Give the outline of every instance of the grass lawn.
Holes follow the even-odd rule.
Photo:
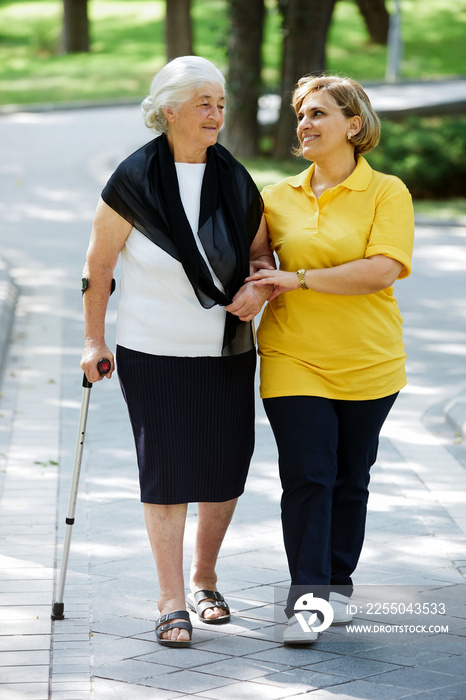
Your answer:
[[[140,97],[146,95],[152,76],[165,63],[164,28],[165,0],[89,0],[92,47],[90,54],[60,55],[58,51],[60,34],[62,5],[61,0],[0,0],[0,104],[9,104]],[[402,23],[404,43],[402,78],[429,78],[466,73],[466,0],[447,3],[443,0],[402,0]],[[370,44],[365,26],[354,0],[337,0],[328,43],[328,69],[341,73],[348,73],[360,81],[381,80],[385,75],[386,47]],[[223,70],[227,69],[226,44],[228,33],[227,0],[193,0],[194,49],[196,53],[212,60]],[[268,0],[263,77],[266,90],[275,90],[278,84],[281,55],[280,19],[274,0]],[[387,6],[393,10],[393,0],[387,0]]]

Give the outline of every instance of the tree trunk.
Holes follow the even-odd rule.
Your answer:
[[[62,44],[62,52],[66,54],[70,53],[89,52],[90,47],[89,28],[89,24],[87,8],[87,0],[63,0],[63,21]]]
[[[336,0],[279,0],[283,15],[284,42],[283,48],[281,96],[282,98],[274,154],[276,158],[285,159],[289,155],[291,147],[296,141],[296,118],[290,105],[292,93],[298,80],[305,75],[312,73],[319,73],[325,70],[325,50],[327,35],[331,20],[332,14]]]
[[[361,13],[364,18],[372,42],[384,45],[386,45],[388,39],[389,21],[390,17],[385,5],[385,0],[356,0]]]
[[[225,144],[236,157],[252,157],[258,154],[259,127],[257,119],[258,99],[260,94],[262,61],[261,56],[264,15],[264,0],[230,0],[230,33],[227,46],[229,62],[227,87],[228,91],[225,130]]]
[[[166,57],[168,61],[179,56],[193,55],[192,30],[190,8],[191,10],[191,0],[166,0],[166,22],[165,26],[166,32]]]

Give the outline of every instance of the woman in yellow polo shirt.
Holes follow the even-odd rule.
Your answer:
[[[304,591],[329,599],[334,612],[334,625],[351,621],[346,607],[353,588],[351,576],[357,565],[363,543],[368,495],[369,471],[376,458],[380,430],[400,390],[406,383],[402,320],[393,291],[394,281],[410,275],[414,232],[414,218],[410,193],[398,178],[373,171],[363,156],[379,143],[380,122],[361,86],[351,79],[329,76],[301,78],[293,95],[301,154],[314,164],[299,175],[265,188],[262,192],[271,247],[281,263],[278,270],[260,270],[248,278],[258,285],[275,285],[259,326],[258,339],[261,362],[261,395],[278,445],[280,475],[283,487],[282,524],[292,583],[286,612],[291,621],[284,633],[284,643],[309,643],[318,636],[304,631],[293,616],[294,604]]]

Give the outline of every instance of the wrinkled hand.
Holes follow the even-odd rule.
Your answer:
[[[258,271],[259,271],[263,269],[274,270],[275,266],[264,261],[258,260],[250,260],[249,263],[249,274],[251,275]]]
[[[300,288],[300,284],[296,272],[288,272],[280,270],[270,270],[262,269],[249,276],[246,280],[247,283],[252,282],[256,287],[267,288],[269,285],[273,285],[273,290],[268,297],[268,301],[270,302],[284,292],[296,290]]]
[[[112,375],[115,368],[113,354],[109,349],[105,343],[100,343],[87,340],[84,349],[81,360],[81,367],[90,383],[94,383],[102,380],[104,377],[111,378]],[[111,370],[105,375],[100,374],[98,367],[99,360],[105,358],[109,360],[111,364]]]
[[[256,286],[251,282],[247,282],[240,288],[234,297],[232,303],[225,307],[227,311],[239,317],[241,321],[251,321],[260,311],[263,305],[267,299],[273,287],[267,285],[260,287]]]

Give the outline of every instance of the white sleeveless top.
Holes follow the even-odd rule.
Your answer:
[[[137,230],[133,228],[121,252],[122,268],[123,273],[118,306],[116,340],[122,347],[156,355],[181,356],[221,356],[226,312],[223,307],[216,305],[209,309],[203,308],[199,302],[181,264]],[[211,268],[197,233],[200,208],[200,197],[205,164],[175,163],[183,207],[194,234],[195,241],[208,266],[216,285],[223,290],[222,285]]]

